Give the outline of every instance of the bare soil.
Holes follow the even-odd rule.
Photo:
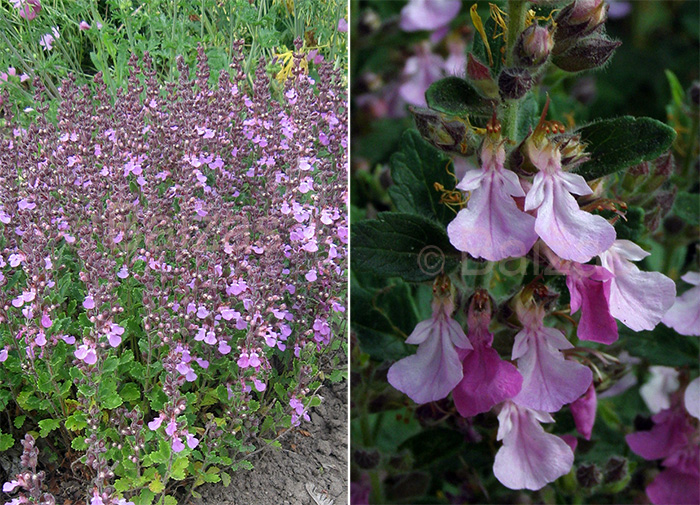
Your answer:
[[[348,427],[347,420],[348,382],[326,385],[319,391],[323,399],[322,403],[310,411],[311,422],[304,422],[297,428],[289,432],[281,439],[282,449],[270,448],[253,457],[253,471],[240,471],[234,474],[230,485],[227,489],[220,484],[207,485],[197,489],[203,496],[192,504],[197,505],[331,505],[346,505],[348,501]],[[314,486],[316,492],[306,490],[309,485]]]

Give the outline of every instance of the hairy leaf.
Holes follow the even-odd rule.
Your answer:
[[[587,151],[592,158],[576,170],[588,180],[595,179],[616,172],[645,161],[653,160],[668,150],[675,138],[676,134],[672,128],[656,120],[649,118],[636,118],[629,116],[623,116],[590,124],[577,131],[581,136],[581,140],[587,144]]]

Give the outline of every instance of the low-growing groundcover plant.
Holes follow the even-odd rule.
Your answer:
[[[337,366],[344,340],[348,227],[346,218],[347,110],[344,72],[325,61],[316,66],[319,78],[314,81],[300,64],[305,55],[295,54],[292,74],[273,97],[264,61],[260,61],[250,87],[243,68],[243,41],[233,48],[236,59],[212,87],[205,51],[200,47],[194,76],[180,58],[174,82],[158,83],[150,56],[129,60],[128,87],[112,97],[98,72],[93,86],[76,86],[71,78],[63,82],[55,122],[46,114],[50,103],[37,81],[34,108],[18,113],[6,92],[0,119],[0,405],[3,411],[0,450],[22,446],[21,471],[2,485],[9,503],[56,503],[61,495],[51,496],[69,479],[81,482],[87,504],[180,503],[205,482],[230,482],[229,472],[252,467],[249,456],[264,446],[279,445],[278,436],[309,418],[306,411],[321,400],[314,394],[325,378],[338,382],[346,375]]]
[[[363,98],[373,112],[388,112],[396,96],[409,103],[416,129],[403,133],[400,150],[391,157],[391,184],[363,175],[362,183],[380,194],[384,182],[390,199],[370,201],[392,210],[376,213],[371,205],[353,211],[352,237],[353,417],[352,503],[611,503],[700,504],[700,448],[698,354],[700,319],[698,232],[700,213],[698,149],[698,83],[685,92],[672,72],[665,73],[673,94],[668,110],[669,125],[648,117],[617,116],[579,125],[558,83],[571,74],[605,67],[621,43],[606,34],[608,6],[603,0],[515,1],[467,6],[474,36],[464,62],[464,73],[440,79],[442,56],[428,53],[463,7],[463,2],[409,0],[394,21],[402,31],[433,31],[404,72],[395,97],[389,89]],[[359,22],[370,26],[367,13]],[[639,378],[647,384],[632,389]]]

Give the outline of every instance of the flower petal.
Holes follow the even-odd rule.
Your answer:
[[[496,455],[493,470],[496,477],[503,485],[511,489],[521,489],[538,490],[559,477],[568,473],[573,465],[574,455],[570,447],[560,437],[544,432],[532,410],[508,402],[499,416],[499,424],[507,423],[512,427],[503,437],[503,445]]]
[[[457,216],[448,226],[447,231],[451,242],[458,250],[465,251],[476,258],[484,258],[490,261],[497,261],[510,257],[522,257],[528,252],[537,239],[534,229],[535,219],[518,208],[513,199],[504,189],[503,181],[496,172],[491,172],[483,179],[482,184],[478,189],[473,190],[466,209],[462,209]]]
[[[680,472],[674,468],[667,468],[656,476],[656,477],[645,489],[647,495],[654,505],[666,505],[670,504],[679,505],[697,505],[700,501],[700,486],[698,486],[698,475]]]
[[[694,336],[700,336],[700,286],[688,290],[679,297],[675,299],[673,306],[667,311],[662,320],[666,325],[683,335]]]
[[[587,440],[590,440],[595,421],[597,406],[597,397],[593,382],[583,395],[569,406],[573,416],[577,431]]]
[[[489,410],[495,405],[518,394],[522,386],[523,379],[515,366],[508,362],[501,359],[497,351],[489,346],[476,346],[474,350],[467,353],[462,363],[463,367],[463,378],[452,392],[455,405],[460,414],[465,417],[470,417]]]
[[[518,369],[523,377],[522,389],[513,401],[523,406],[547,412],[557,412],[563,405],[573,402],[585,392],[592,380],[592,373],[590,369],[576,362],[565,359],[559,350],[565,340],[571,346],[560,331],[544,327],[535,331],[522,330],[516,337],[513,352],[513,359],[518,358]]]
[[[629,258],[639,258],[645,252],[629,241],[616,241],[614,247],[600,255],[602,265],[616,276],[608,282],[610,314],[634,331],[651,330],[658,324],[674,302],[676,289],[673,281],[659,272],[642,272]]]
[[[454,347],[449,336],[434,331],[418,348],[415,354],[402,359],[392,365],[388,372],[388,381],[393,387],[406,394],[417,403],[421,404],[445,398],[449,393],[462,379],[462,366],[457,351]]]
[[[547,245],[561,258],[584,263],[588,262],[591,258],[609,249],[615,239],[615,230],[604,218],[581,210],[573,196],[564,188],[562,183],[557,177],[549,175],[544,182],[544,199],[538,209],[535,230]]]

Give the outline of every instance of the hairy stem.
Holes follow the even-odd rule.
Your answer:
[[[506,66],[510,68],[513,64],[513,49],[517,41],[519,35],[525,27],[525,17],[527,10],[527,2],[524,0],[508,0],[507,42],[506,49]],[[520,100],[509,100],[504,103],[501,118],[504,136],[512,140],[516,140],[517,128],[517,119]]]

